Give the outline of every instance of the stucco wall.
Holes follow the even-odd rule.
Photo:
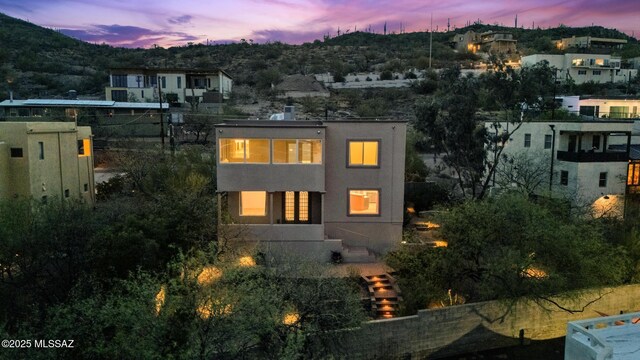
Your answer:
[[[438,309],[422,310],[415,316],[366,322],[359,328],[344,332],[337,336],[341,349],[348,352],[350,359],[411,359],[436,358],[520,344],[519,334],[522,329],[525,340],[543,340],[565,336],[568,322],[600,316],[596,311],[612,315],[627,312],[637,311],[640,307],[640,285],[629,285],[586,294],[581,301],[573,303],[561,302],[566,307],[581,310],[584,306],[584,311],[571,314],[546,302],[547,310],[533,302],[520,302],[509,308],[506,303],[496,301],[456,306]]]

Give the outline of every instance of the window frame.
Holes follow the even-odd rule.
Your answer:
[[[552,147],[553,139],[551,134],[545,134],[544,141],[544,149],[551,149]],[[548,147],[547,144],[547,140],[549,140],[548,143]]]
[[[560,173],[560,185],[567,186],[568,186],[568,184],[569,172],[566,170],[561,170]]]
[[[324,157],[324,143],[323,139],[317,138],[272,138],[268,140],[272,141],[270,147],[271,155],[270,159],[272,165],[323,165]],[[321,147],[320,158],[320,162],[316,163],[313,162],[309,163],[300,162],[300,153],[299,151],[300,141],[319,141]],[[275,148],[276,144],[275,145],[276,141],[295,141],[295,162],[275,162],[275,156],[276,152]],[[313,146],[312,151],[313,153]]]
[[[346,167],[349,168],[375,169],[379,169],[381,166],[381,154],[382,138],[348,138],[346,141]],[[377,149],[377,165],[352,165],[350,162],[350,142],[378,142]],[[363,157],[364,155],[364,143],[363,145]],[[363,160],[364,163],[364,157]]]
[[[240,217],[266,217],[268,214],[268,210],[269,194],[270,193],[265,190],[248,190],[244,191],[238,191],[238,213]],[[243,215],[242,194],[244,192],[261,192],[265,194],[265,198],[264,209],[263,215]]]
[[[381,196],[382,188],[378,188],[356,187],[347,187],[346,197],[347,201],[346,202],[346,211],[347,217],[381,217]],[[377,191],[378,195],[377,214],[351,214],[351,203],[350,201],[351,191]]]
[[[227,165],[231,164],[240,165],[268,165],[272,164],[272,153],[271,149],[272,145],[272,139],[268,138],[251,138],[226,137],[222,138],[218,138],[216,142],[217,160],[217,165]],[[247,162],[246,143],[247,140],[266,140],[268,143],[268,162]],[[221,161],[222,151],[221,152],[222,140],[243,140],[243,162],[233,162],[229,161],[225,162]]]
[[[42,141],[38,141],[38,159],[40,160],[44,160],[45,158],[45,153],[44,142]]]
[[[24,156],[24,151],[22,147],[11,147],[10,150],[10,157],[13,158],[23,158]]]
[[[607,187],[608,177],[608,172],[600,172],[599,175],[599,180],[598,184],[600,188],[604,188]],[[603,179],[603,175],[604,173],[604,177]]]
[[[524,147],[526,148],[530,148],[531,146],[531,142],[532,138],[531,133],[525,133],[524,136]]]

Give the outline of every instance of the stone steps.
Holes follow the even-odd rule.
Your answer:
[[[376,319],[394,318],[398,314],[399,304],[402,299],[399,288],[397,286],[395,279],[390,275],[385,273],[385,274],[369,276],[363,276],[364,280],[366,281],[371,301],[372,313]]]
[[[371,263],[376,262],[376,256],[370,250],[365,247],[359,247],[347,246],[343,244],[343,249],[341,253],[344,263]]]

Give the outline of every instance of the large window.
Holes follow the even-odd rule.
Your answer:
[[[303,164],[322,164],[322,144],[321,140],[309,139],[310,140],[296,139],[277,139],[273,141],[273,163],[283,164],[287,163],[290,164],[294,163]]]
[[[266,191],[241,191],[240,194],[240,216],[266,216]]]
[[[379,190],[349,190],[349,215],[380,215],[379,200]]]
[[[348,166],[379,166],[379,141],[377,140],[372,141],[350,140],[348,143],[349,150],[348,159]]]
[[[237,139],[221,138],[219,147],[220,155],[220,163],[270,163],[269,143],[269,139]]]
[[[113,74],[112,77],[112,86],[115,87],[127,87],[127,75],[125,74]]]

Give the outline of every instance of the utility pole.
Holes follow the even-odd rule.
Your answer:
[[[432,21],[433,17],[431,13],[430,29],[430,33],[429,52],[429,69],[431,69],[432,65],[432,34],[433,36]]]
[[[164,127],[163,106],[162,98],[161,85],[161,77],[157,75],[157,84],[159,99],[159,107],[160,119],[161,145],[163,151],[165,147],[165,136]]]
[[[550,127],[552,131],[551,157],[550,170],[549,189],[550,195],[552,191],[553,177],[554,166],[555,148],[555,139],[556,135],[555,126],[554,124],[550,124],[549,127]]]

